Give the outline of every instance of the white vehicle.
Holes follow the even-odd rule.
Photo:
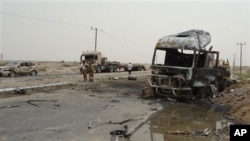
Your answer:
[[[36,76],[38,72],[38,68],[36,64],[31,62],[25,61],[21,61],[17,62],[9,62],[7,65],[3,66],[0,67],[0,76],[5,76],[14,77],[20,75],[25,75]]]

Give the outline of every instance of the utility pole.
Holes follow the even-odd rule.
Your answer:
[[[233,61],[233,70],[235,73],[235,59],[236,53],[234,53],[233,56],[234,56]]]
[[[240,74],[241,76],[242,64],[242,45],[246,45],[246,43],[242,44],[244,43],[238,43],[237,41],[237,45],[240,45]]]
[[[95,52],[97,48],[97,31],[103,31],[100,29],[91,27],[91,30],[95,30]]]

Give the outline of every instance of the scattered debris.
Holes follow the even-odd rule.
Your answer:
[[[0,109],[8,108],[12,108],[21,107],[17,105],[8,105],[10,106],[6,106],[0,107]]]
[[[14,91],[15,94],[26,94],[26,90],[23,88],[15,88]]]
[[[154,107],[151,107],[150,110],[152,111],[156,111],[158,109]]]
[[[108,101],[111,102],[120,102],[120,100],[110,100],[112,101]]]
[[[171,102],[176,102],[176,100],[172,98],[169,98],[168,96],[167,100]]]
[[[142,98],[148,98],[153,96],[154,94],[154,93],[151,87],[144,87],[142,90]]]
[[[224,132],[229,130],[229,128],[232,123],[225,120],[220,120],[222,121],[216,121],[215,134],[216,135],[218,136],[219,135]]]
[[[137,77],[133,76],[128,76],[128,80],[137,80]]]
[[[56,104],[57,100],[28,100],[27,103],[34,106],[38,106],[38,105],[34,103],[39,102],[53,102],[54,104],[52,105],[57,106],[61,106],[58,104]]]
[[[92,127],[92,121],[89,121],[88,125],[88,129],[91,129]]]
[[[107,123],[105,124],[120,124],[121,125],[128,122],[134,120],[132,119],[128,119],[120,122],[114,122],[110,121]]]
[[[201,131],[190,131],[184,130],[170,131],[164,132],[167,134],[177,135],[192,136],[207,136],[213,131],[211,130],[210,130],[207,128]]]
[[[244,95],[243,92],[239,89],[235,91],[235,94],[238,96],[240,96]]]
[[[92,95],[88,95],[91,97],[96,97],[96,95],[90,94]]]
[[[127,133],[128,127],[126,124],[124,127],[124,130],[115,130],[110,132],[111,137],[111,141],[116,141],[116,139],[120,137],[128,138],[133,134],[129,134]]]
[[[168,134],[177,135],[181,135],[190,136],[194,134],[194,132],[190,131],[182,130],[178,130],[176,131],[167,131],[164,133]]]
[[[118,80],[120,78],[116,77],[113,77],[113,80]]]

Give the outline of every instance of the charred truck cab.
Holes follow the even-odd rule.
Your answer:
[[[151,66],[152,72],[148,80],[149,84],[153,90],[155,95],[161,95],[178,99],[187,99],[195,97],[205,97],[214,95],[218,91],[222,91],[225,84],[225,73],[221,71],[219,64],[219,51],[212,51],[212,45],[207,51],[206,46],[211,42],[210,34],[202,30],[190,30],[185,32],[163,37],[157,42],[154,52]],[[227,72],[227,77],[231,76]]]

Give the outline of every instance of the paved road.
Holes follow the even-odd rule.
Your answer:
[[[140,79],[136,81],[120,80],[109,80],[105,83],[86,83],[70,89],[63,89],[51,92],[45,92],[29,95],[4,99],[0,99],[0,141],[79,141],[83,141],[87,140],[92,141],[109,141],[110,137],[109,132],[116,129],[122,129],[125,124],[129,126],[130,131],[134,130],[139,125],[144,122],[148,115],[154,113],[151,109],[160,108],[160,105],[151,101],[147,101],[137,98],[141,91],[141,85],[144,80]],[[129,122],[122,124],[106,124],[112,122],[119,122],[131,119]],[[88,129],[89,121],[92,121],[92,128]],[[43,100],[41,101],[32,101],[28,103],[29,100]]]

